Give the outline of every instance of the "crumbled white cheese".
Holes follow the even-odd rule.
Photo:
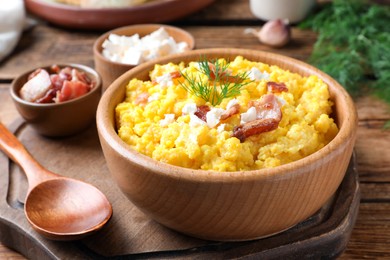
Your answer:
[[[277,118],[278,116],[278,112],[274,109],[264,109],[260,111],[257,114],[257,118],[260,119],[273,118]]]
[[[129,49],[124,52],[123,57],[114,54],[112,60],[121,63],[129,64],[133,65],[142,63],[144,59],[142,56],[142,52],[138,51],[140,50],[133,49]]]
[[[200,69],[200,63],[198,62],[194,62],[193,65],[199,72]]]
[[[160,125],[162,126],[166,126],[174,122],[175,120],[175,114],[165,114],[165,116],[164,114],[165,118],[161,120],[160,121]]]
[[[233,99],[229,101],[227,105],[226,110],[228,110],[237,104],[238,104],[238,100],[237,99]]]
[[[220,119],[223,113],[224,113],[229,109],[235,105],[239,103],[237,99],[231,99],[227,105],[227,109],[226,110],[221,108],[211,108],[211,110],[206,113],[206,122],[205,122],[199,118],[195,114],[197,110],[197,105],[194,103],[188,103],[183,106],[182,111],[183,114],[189,114],[190,116],[190,125],[193,126],[205,125],[206,124],[209,128],[213,128],[219,124],[220,123]]]
[[[198,136],[197,134],[192,132],[191,134],[190,132],[189,139],[192,144],[198,144]]]
[[[152,33],[141,38],[138,34],[130,36],[122,36],[114,34],[110,34],[108,38],[102,44],[103,49],[102,54],[111,61],[133,65],[137,65],[143,62],[171,54],[184,52],[184,51],[188,50],[188,44],[185,42],[176,42],[163,27],[162,27]]]
[[[182,109],[182,113],[185,114],[194,114],[197,110],[197,105],[194,103],[187,103],[187,105],[186,103]]]
[[[241,124],[246,124],[244,123],[250,122],[254,120],[256,120],[257,116],[257,112],[255,107],[251,107],[246,111],[248,112],[241,113]]]
[[[222,124],[217,127],[217,131],[218,133],[222,133],[225,129],[226,124]]]
[[[208,127],[212,128],[219,124],[221,116],[225,111],[224,109],[218,108],[213,108],[208,112],[207,112],[206,116],[206,120]]]
[[[158,94],[160,93],[156,93],[152,94],[152,95],[148,97],[148,102],[150,102],[158,100],[160,95]]]
[[[194,114],[193,113],[189,114],[190,116],[190,120],[189,124],[191,127],[195,127],[207,124],[197,116]]]
[[[164,88],[169,87],[173,85],[172,77],[170,73],[165,73],[167,74],[163,74],[163,75],[156,78],[156,81],[159,85],[160,83],[160,86]]]
[[[271,77],[270,76],[267,72],[261,72],[258,68],[254,67],[252,67],[248,75],[251,80],[267,80]]]
[[[283,106],[287,103],[282,97],[276,96],[276,98],[281,105],[282,106]]]

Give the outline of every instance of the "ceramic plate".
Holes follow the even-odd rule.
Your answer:
[[[82,8],[64,4],[58,4],[43,0],[25,0],[26,7],[29,12],[50,22],[57,25],[68,28],[81,29],[92,29],[96,30],[103,29],[110,29],[131,24],[146,23],[159,23],[171,21],[182,18],[204,8],[216,0],[197,0],[193,1],[183,0],[156,0],[138,6],[121,8]]]

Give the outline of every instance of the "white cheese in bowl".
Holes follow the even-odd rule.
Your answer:
[[[167,32],[163,27],[162,27],[148,35],[141,37],[137,34],[131,36],[127,36],[114,34],[110,34],[108,38],[102,43],[103,50],[102,52],[103,56],[112,61],[132,65],[138,65],[141,63],[157,58],[171,54],[184,52],[189,48],[187,42],[176,42]]]

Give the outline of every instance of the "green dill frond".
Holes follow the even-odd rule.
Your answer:
[[[390,121],[387,121],[384,126],[384,129],[389,130],[390,130]]]
[[[207,102],[209,102],[214,106],[221,104],[223,99],[233,97],[239,95],[243,87],[251,82],[249,79],[249,72],[239,73],[236,75],[231,75],[229,69],[229,62],[222,63],[217,60],[211,62],[206,59],[202,59],[199,63],[199,67],[198,71],[202,74],[206,76],[206,81],[201,75],[197,74],[198,77],[190,75],[186,72],[182,72],[181,74],[185,80],[184,82],[179,81],[180,85],[190,94],[201,98]]]
[[[390,28],[389,24],[390,18],[390,6],[373,4],[363,0],[334,0],[330,3],[326,3],[317,13],[316,12],[298,26],[304,29],[311,29],[318,33],[318,37],[309,60],[310,63],[332,76],[352,94],[355,95],[362,94],[363,86],[368,86],[371,91],[390,104]],[[374,80],[373,84],[367,84],[367,82]]]
[[[209,88],[205,88],[205,84],[200,76],[197,78],[189,76],[187,73],[182,73],[182,75],[188,84],[184,84],[183,82],[179,81],[180,85],[188,92],[193,95],[201,98],[205,100],[209,100],[211,93],[211,89]]]

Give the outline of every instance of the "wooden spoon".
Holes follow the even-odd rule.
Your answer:
[[[27,176],[28,182],[28,190],[24,208],[26,217],[34,229],[40,234],[50,239],[57,240],[74,240],[79,239],[100,229],[106,224],[112,215],[112,209],[111,205],[103,193],[93,186],[84,182],[69,178],[63,177],[47,170],[36,161],[24,147],[20,142],[4,125],[0,123],[0,149],[4,151],[14,162],[21,166]]]

